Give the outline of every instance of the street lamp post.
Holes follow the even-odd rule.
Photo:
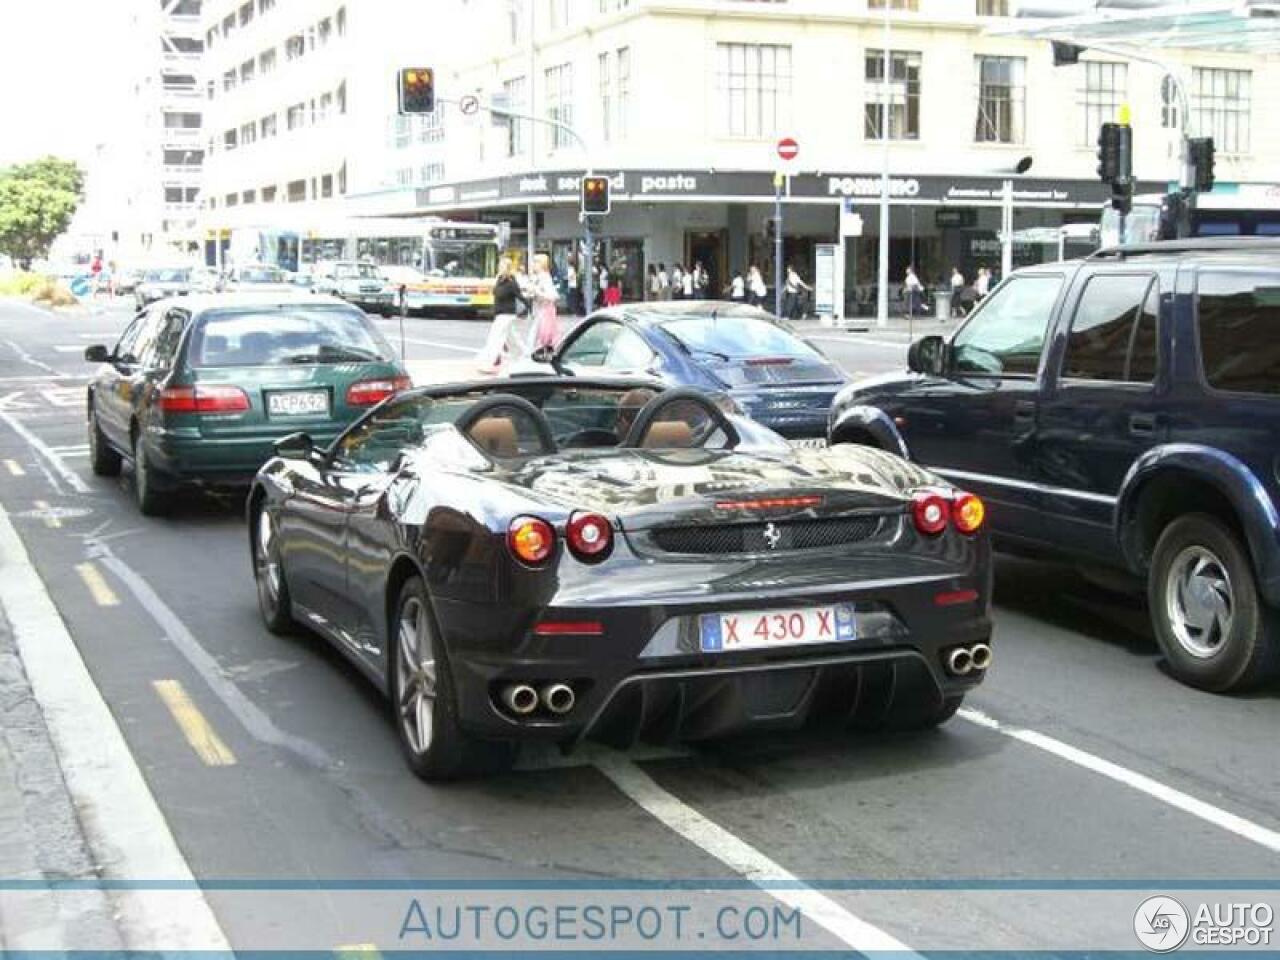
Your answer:
[[[890,4],[885,2],[883,13],[883,47],[881,120],[882,154],[881,188],[880,197],[879,254],[877,292],[877,324],[881,326],[888,325],[889,242],[890,218],[889,186],[890,160],[889,137],[889,109],[891,58],[890,51],[891,33]]]

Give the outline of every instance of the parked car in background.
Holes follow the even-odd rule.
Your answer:
[[[426,311],[431,303],[432,294],[426,274],[414,267],[401,265],[384,265],[379,268],[387,281],[395,298],[395,308],[399,308],[401,295],[405,298],[407,312],[412,314]]]
[[[116,271],[114,278],[114,288],[117,295],[130,295],[135,293],[138,285],[142,280],[144,271],[136,268],[123,268]]]
[[[867,729],[923,729],[948,721],[991,664],[990,557],[980,500],[892,454],[856,448],[793,451],[780,437],[691,388],[666,390],[656,380],[583,377],[514,378],[414,390],[377,407],[328,447],[302,432],[283,439],[258,476],[248,502],[249,535],[262,617],[276,633],[302,624],[323,634],[389,697],[400,745],[411,769],[426,780],[447,779],[509,762],[515,742],[537,740],[570,747],[589,737],[624,746],[642,739],[705,739],[753,730],[793,729],[814,720]]]
[[[1081,260],[1022,269],[996,288],[951,338],[928,337],[911,346],[909,373],[859,381],[838,395],[831,422],[831,444],[863,443],[898,452],[979,493],[990,505],[992,531],[1004,546],[1077,563],[1098,579],[1123,582],[1122,570],[1144,582],[1154,632],[1172,674],[1187,683],[1217,692],[1249,688],[1275,676],[1280,668],[1280,280],[1280,240],[1244,238],[1171,242],[1110,249]]]
[[[315,292],[334,295],[367,311],[385,315],[391,312],[396,299],[396,291],[375,263],[347,261],[321,261],[316,264],[312,274],[312,285]]]
[[[329,440],[367,409],[411,384],[391,347],[360,311],[337,299],[294,293],[196,295],[157,303],[136,317],[113,348],[95,345],[86,350],[85,359],[102,365],[88,389],[87,418],[92,470],[101,477],[119,474],[122,459],[133,462],[136,498],[144,514],[163,511],[167,493],[183,484],[246,485],[271,454],[274,439],[300,429]]]
[[[147,269],[135,287],[134,292],[136,306],[140,310],[157,301],[177,296],[185,296],[192,292],[192,267],[181,266]]]
[[[691,386],[714,393],[727,394],[745,413],[788,439],[824,445],[830,403],[847,378],[820,350],[794,333],[789,327],[759,308],[721,302],[680,301],[676,302],[627,304],[595,312],[573,330],[556,351],[552,363],[560,372],[576,374],[648,375],[674,386]]]
[[[236,265],[226,271],[220,289],[225,292],[236,292],[240,291],[263,292],[294,293],[297,289],[288,273],[279,267],[265,264]]]

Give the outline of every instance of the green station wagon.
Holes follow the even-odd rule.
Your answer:
[[[265,461],[274,455],[274,440],[301,430],[326,443],[369,407],[412,385],[391,347],[360,311],[335,298],[293,293],[243,294],[188,297],[157,302],[135,318],[113,349],[96,345],[85,350],[86,360],[104,364],[88,388],[87,415],[92,468],[99,477],[117,475],[125,458],[133,463],[137,501],[144,514],[162,512],[167,494],[184,483],[245,487]]]

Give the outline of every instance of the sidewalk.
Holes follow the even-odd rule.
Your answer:
[[[114,950],[124,948],[109,901],[101,891],[81,888],[67,892],[45,889],[45,883],[97,880],[99,875],[63,776],[42,713],[34,697],[6,619],[0,609],[0,882],[0,948],[7,950],[65,950],[87,942]]]

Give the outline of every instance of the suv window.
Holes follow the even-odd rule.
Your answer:
[[[1126,382],[1153,382],[1155,372],[1156,314],[1158,308],[1158,289],[1152,275],[1102,275],[1092,277],[1083,291],[1072,321],[1063,368],[1063,378]]]
[[[1061,274],[1045,274],[1012,278],[989,297],[973,317],[955,336],[952,342],[952,372],[991,375],[1016,374],[1034,375],[1037,371],[1049,320],[1063,282]]]
[[[1218,390],[1264,394],[1280,394],[1280,272],[1257,270],[1201,270],[1197,288],[1199,337],[1205,379],[1210,386]]]

